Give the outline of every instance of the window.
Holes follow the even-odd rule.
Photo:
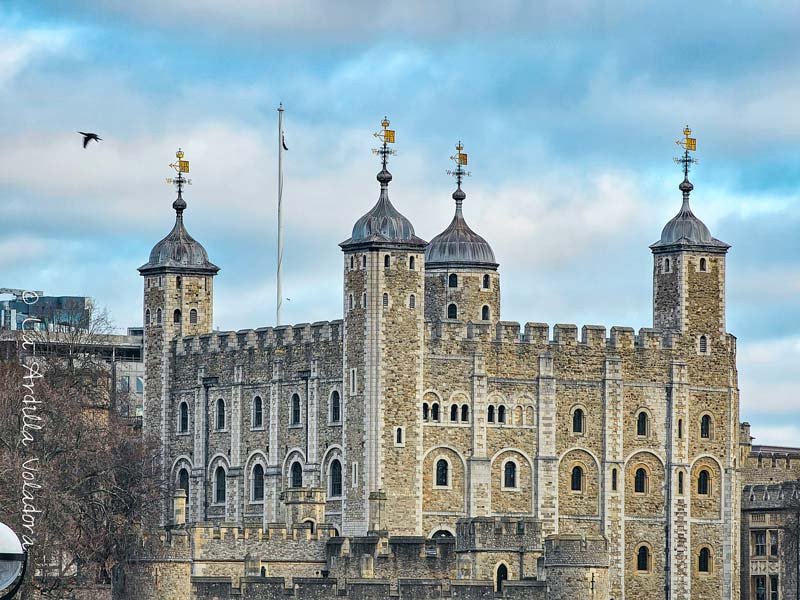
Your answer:
[[[350,269],[354,269],[354,258],[352,255],[350,258]]]
[[[684,479],[683,472],[679,470],[678,475],[678,494],[681,495],[684,493]]]
[[[338,391],[334,390],[331,394],[330,399],[330,423],[337,423],[341,422],[341,405],[340,396]]]
[[[181,312],[179,309],[175,309],[173,313],[173,323],[176,324],[180,324],[181,320]]]
[[[459,287],[458,286],[458,278],[457,274],[450,274],[448,278],[448,287],[453,288]]]
[[[388,293],[384,293],[383,295],[382,302],[384,308],[388,307],[389,305],[389,298]]]
[[[356,395],[357,391],[356,389],[357,369],[352,367],[350,370],[350,381],[349,392],[351,396]]]
[[[157,308],[156,319],[156,323],[157,325],[161,325],[162,323],[162,312],[160,308],[158,310]]]
[[[188,432],[188,423],[189,419],[188,412],[188,404],[185,402],[181,402],[179,410],[179,432],[184,433]]]
[[[388,254],[384,256],[384,268],[389,268],[390,266],[390,254],[389,256]]]
[[[707,270],[707,262],[705,258],[701,258],[700,261],[699,271],[706,272]]]
[[[292,488],[303,488],[303,478],[302,467],[299,462],[294,462],[291,467],[290,486]]]
[[[650,554],[648,546],[641,546],[637,549],[636,558],[636,570],[640,572],[648,572],[650,569]]]
[[[469,420],[469,407],[466,403],[461,406],[461,421],[464,422],[468,422]]]
[[[503,592],[504,583],[508,578],[508,567],[504,564],[500,564],[497,568],[495,580],[495,592]]]
[[[362,267],[365,268],[366,268],[367,264],[367,257],[368,256],[364,255],[362,257]]]
[[[397,427],[395,433],[395,443],[398,447],[403,445],[403,428],[401,427]]]
[[[415,258],[416,257],[413,256],[409,257],[409,270],[415,270]]]
[[[490,278],[488,274],[484,274],[482,280],[482,288],[485,289],[489,289],[490,285]]]
[[[505,423],[506,421],[506,409],[504,405],[500,405],[497,409],[497,419],[498,423]]]
[[[770,600],[779,600],[780,596],[779,587],[778,583],[779,583],[779,575],[770,575]]]
[[[291,398],[291,418],[290,425],[296,425],[300,424],[301,417],[301,413],[300,398],[298,394],[293,394]]]
[[[177,288],[181,288],[182,286],[182,278],[181,276],[177,276],[176,279],[176,286]]]
[[[428,403],[423,403],[422,407],[423,413],[423,421],[428,421],[429,419],[429,407]]]
[[[703,546],[700,550],[698,557],[698,571],[702,573],[710,573],[710,550]]]
[[[409,296],[409,308],[414,309],[416,306],[416,302],[414,293]]]
[[[127,394],[130,390],[130,376],[126,375],[119,376],[119,391]]]
[[[145,324],[149,326],[151,323],[151,313],[149,308],[148,308],[145,313]]]
[[[707,353],[708,349],[707,344],[707,338],[705,335],[701,335],[699,339],[699,352],[703,354]]]
[[[351,466],[351,479],[353,488],[358,488],[358,473],[359,471],[358,466],[358,462],[353,462]]]
[[[264,500],[264,470],[261,464],[256,464],[253,469],[252,474],[251,500],[254,502],[260,502]]]
[[[447,315],[448,319],[456,319],[457,317],[458,312],[456,304],[452,303],[448,305],[447,310]]]
[[[505,488],[509,488],[514,489],[517,487],[517,467],[516,463],[512,461],[509,461],[504,464],[503,484]]]
[[[649,431],[648,414],[642,410],[637,417],[637,436],[641,437],[645,437],[648,435]]]
[[[701,438],[705,438],[707,439],[711,437],[711,417],[708,415],[703,415],[701,419],[700,428],[700,434]]]
[[[217,400],[216,407],[216,430],[224,430],[225,428],[226,417],[225,412],[225,403],[221,398]]]
[[[362,308],[366,308],[367,306],[367,294],[368,293],[364,292],[362,298]]]
[[[224,468],[220,466],[215,470],[215,502],[220,504],[225,502],[226,498],[226,476]]]
[[[197,324],[198,320],[198,311],[195,309],[191,309],[190,312],[190,324]]]
[[[342,494],[342,468],[341,463],[338,459],[334,459],[330,464],[329,491],[330,497],[340,497]]]
[[[579,492],[583,490],[583,471],[582,467],[578,466],[574,466],[571,472],[571,490],[574,491]]]
[[[778,531],[774,530],[769,531],[770,551],[770,556],[778,556]]]
[[[440,407],[438,403],[433,403],[431,407],[431,420],[437,423],[440,419]]]
[[[678,422],[678,439],[682,439],[683,435],[682,428],[682,423],[683,425],[682,419],[679,419]]]
[[[487,422],[492,423],[494,423],[495,419],[495,408],[493,405],[489,405],[491,406],[488,406],[487,418]]]
[[[573,433],[584,433],[584,411],[580,408],[576,408],[573,413],[572,418],[572,429]]]
[[[354,299],[352,294],[350,294],[349,297],[349,309],[352,310],[353,308],[354,303]]]
[[[453,422],[457,422],[458,420],[458,412],[459,408],[458,405],[454,404],[450,406],[450,421]]]
[[[697,493],[700,495],[710,495],[710,473],[706,470],[701,470],[698,476]]]
[[[143,394],[144,390],[144,378],[141,376],[136,376],[136,378],[135,389],[137,394]]]
[[[634,483],[634,492],[636,493],[643,494],[647,492],[647,488],[648,478],[647,473],[645,469],[640,467],[636,470],[635,474]]]
[[[669,273],[670,271],[670,260],[669,258],[665,258],[664,261],[664,273]]]
[[[436,470],[435,474],[436,480],[436,487],[447,487],[449,483],[449,467],[448,462],[444,459],[439,459],[436,463]]]
[[[484,305],[482,308],[481,317],[482,320],[487,321],[485,320],[490,320],[490,310],[488,305]]]
[[[755,600],[767,600],[766,591],[766,576],[753,576],[753,587],[755,591]]]
[[[189,474],[187,469],[181,468],[178,474],[178,488],[184,490],[186,494],[187,502],[188,504],[189,492]]]
[[[263,404],[262,400],[260,396],[256,396],[253,401],[252,428],[259,428],[263,427]]]
[[[751,533],[751,538],[753,550],[753,556],[766,556],[766,530],[759,530]]]
[[[616,468],[612,468],[612,481],[611,483],[612,491],[617,491],[618,487],[618,472]]]

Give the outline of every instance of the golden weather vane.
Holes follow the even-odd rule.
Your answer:
[[[699,161],[689,155],[690,150],[692,152],[696,151],[696,138],[691,137],[692,131],[687,124],[683,131],[684,138],[676,141],[677,145],[681,146],[684,150],[683,156],[674,158],[675,163],[683,166],[685,180],[688,179],[688,174],[691,164],[695,164]]]
[[[374,133],[374,136],[382,141],[382,144],[380,148],[373,149],[374,154],[381,156],[383,170],[386,170],[387,162],[388,155],[396,155],[396,151],[388,147],[388,144],[395,144],[395,130],[389,128],[390,122],[386,116],[381,122],[382,130]]]
[[[460,140],[455,147],[457,151],[455,155],[450,156],[450,159],[454,161],[457,166],[455,170],[448,170],[447,174],[455,177],[459,188],[460,188],[464,176],[471,176],[471,172],[465,171],[463,167],[468,165],[468,154],[464,152],[463,153],[464,147]]]
[[[184,160],[184,153],[180,147],[175,155],[178,160],[168,165],[172,168],[179,174],[176,178],[167,178],[166,181],[169,184],[176,184],[179,196],[182,194],[182,187],[184,184],[191,185],[192,183],[191,179],[185,178],[183,177],[183,173],[190,173],[189,160]]]

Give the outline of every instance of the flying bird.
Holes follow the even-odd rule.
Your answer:
[[[88,143],[93,140],[97,142],[101,141],[103,138],[99,138],[98,134],[94,133],[81,132],[77,132],[82,135],[84,139],[83,140],[83,148],[85,149]]]

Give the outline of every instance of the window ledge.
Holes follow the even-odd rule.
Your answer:
[[[264,500],[251,500],[250,499],[249,504],[254,505],[262,505],[264,504]]]
[[[290,429],[302,429],[303,425],[302,423],[294,423],[296,424],[291,424],[287,427]]]
[[[259,426],[261,427],[251,427],[250,431],[265,431],[265,427],[263,426]]]
[[[228,429],[226,428],[224,429],[214,429],[212,433],[227,433],[228,431]]]
[[[336,421],[334,422],[328,422],[328,426],[342,426],[342,421]]]
[[[189,436],[193,434],[189,431],[184,432],[178,431],[177,433],[176,431],[176,436]]]
[[[522,490],[521,488],[517,487],[502,487],[501,485],[501,491],[516,492],[521,492]]]

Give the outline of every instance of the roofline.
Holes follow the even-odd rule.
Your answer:
[[[221,269],[217,266],[209,263],[210,267],[203,267],[175,266],[171,265],[149,266],[146,264],[137,269],[142,276],[157,274],[168,274],[170,273],[196,275],[208,275],[215,276]]]
[[[414,239],[410,240],[362,240],[354,241],[350,238],[339,244],[343,252],[358,250],[365,250],[377,248],[407,250],[420,251],[429,243],[419,237]]]
[[[486,270],[497,271],[500,263],[480,263],[472,261],[450,261],[442,262],[438,261],[433,263],[425,262],[425,270],[437,271],[442,270]]]
[[[652,244],[649,247],[654,254],[660,254],[678,251],[697,251],[715,254],[726,254],[728,250],[732,246],[718,240],[713,240],[718,243],[701,244],[684,242],[679,242],[667,244],[663,244],[659,241]]]

